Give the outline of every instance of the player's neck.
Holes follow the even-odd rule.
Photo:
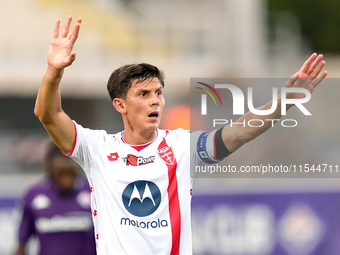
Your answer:
[[[131,130],[127,129],[125,129],[124,132],[124,141],[129,144],[132,145],[140,145],[148,143],[152,141],[155,137],[157,133],[157,130],[150,130],[142,132],[135,132]]]

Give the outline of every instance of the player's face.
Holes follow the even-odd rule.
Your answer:
[[[70,192],[73,188],[74,187],[74,183],[77,177],[77,174],[75,166],[73,161],[68,158],[59,157],[55,157],[52,162],[52,167],[51,172],[60,193],[62,194],[66,194]]]
[[[125,100],[126,110],[127,125],[133,130],[140,132],[157,129],[160,123],[165,102],[163,95],[163,87],[157,78],[150,78],[143,82],[139,83],[134,82],[128,92]]]

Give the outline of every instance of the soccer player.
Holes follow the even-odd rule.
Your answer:
[[[59,86],[65,68],[75,60],[76,54],[72,50],[80,29],[81,17],[76,22],[70,32],[71,17],[70,15],[63,30],[59,35],[60,20],[56,21],[53,38],[48,55],[48,67],[40,86],[36,102],[35,113],[56,144],[63,152],[71,157],[84,169],[92,189],[91,200],[98,255],[115,254],[172,254],[192,254],[190,215],[190,208],[192,184],[190,160],[195,164],[218,162],[271,127],[271,123],[255,128],[240,127],[240,125],[229,126],[210,132],[190,132],[186,130],[162,130],[158,128],[165,103],[163,95],[164,80],[162,72],[156,67],[145,63],[121,66],[111,74],[107,86],[114,107],[123,117],[124,131],[111,135],[102,130],[93,130],[85,128],[70,119],[61,108]],[[325,63],[322,55],[312,54],[297,73],[287,82],[286,86],[307,88],[311,93],[328,72],[321,72]],[[280,119],[280,97],[276,111],[268,116],[255,116],[250,112],[237,121],[252,119]],[[286,97],[291,99],[304,97],[303,93],[289,93]],[[271,109],[271,101],[261,109]],[[303,80],[297,78],[308,78]]]
[[[19,246],[15,255],[25,255],[26,245],[30,237],[34,236],[38,237],[40,248],[39,255],[46,255],[60,254],[67,255],[95,255],[96,251],[94,233],[91,215],[90,202],[90,188],[85,178],[79,178],[79,171],[75,163],[60,152],[59,148],[52,144],[45,161],[46,165],[47,175],[45,179],[36,184],[29,189],[22,200],[22,218],[19,230]]]

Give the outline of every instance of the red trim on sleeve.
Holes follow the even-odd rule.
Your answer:
[[[61,150],[60,150],[64,155],[69,157],[72,156],[73,153],[76,145],[77,139],[77,129],[75,123],[73,122],[74,127],[75,131],[75,138],[71,152],[68,154],[64,152]]]

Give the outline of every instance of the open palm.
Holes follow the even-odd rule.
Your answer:
[[[79,18],[70,33],[69,32],[70,25],[73,17],[69,16],[66,23],[63,31],[59,37],[59,33],[60,19],[55,24],[54,34],[52,41],[50,45],[48,57],[48,65],[53,67],[59,70],[64,68],[72,64],[76,57],[76,53],[72,51],[75,41],[77,40],[80,28],[80,24],[83,19]]]
[[[320,76],[318,77],[324,66],[326,62],[322,60],[323,56],[322,54],[318,55],[314,52],[306,61],[302,66],[299,71],[292,76],[287,82],[285,87],[302,88],[307,89],[311,94],[315,88],[327,75],[327,71],[322,72]],[[306,94],[300,93],[287,93],[287,98],[304,98]]]

